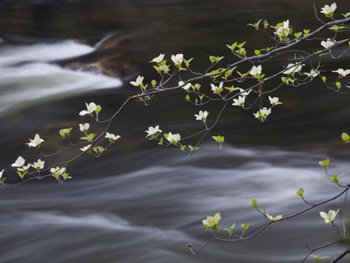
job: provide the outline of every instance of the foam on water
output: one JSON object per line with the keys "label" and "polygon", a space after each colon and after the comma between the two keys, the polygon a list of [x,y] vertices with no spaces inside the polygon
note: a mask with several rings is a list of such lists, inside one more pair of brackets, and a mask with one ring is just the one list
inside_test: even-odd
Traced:
{"label": "foam on water", "polygon": [[94,51],[93,47],[73,41],[63,41],[57,43],[32,45],[26,46],[5,46],[0,49],[0,115],[6,111],[14,108],[18,109],[26,106],[41,99],[65,97],[70,94],[88,92],[92,90],[116,87],[121,86],[121,80],[96,73],[91,72],[75,71],[61,67],[51,62],[65,59],[72,58],[88,54]]}

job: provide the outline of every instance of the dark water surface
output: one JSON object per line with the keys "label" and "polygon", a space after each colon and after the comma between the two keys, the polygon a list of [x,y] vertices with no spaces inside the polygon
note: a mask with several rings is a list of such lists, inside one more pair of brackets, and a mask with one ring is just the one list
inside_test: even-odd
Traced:
{"label": "dark water surface", "polygon": [[[329,156],[333,158],[333,173],[349,171],[347,159],[349,152],[339,140],[340,132],[349,129],[349,98],[324,89],[318,82],[310,86],[279,91],[278,95],[285,102],[263,126],[252,118],[251,112],[242,112],[230,109],[225,112],[217,130],[227,138],[228,142],[222,150],[209,143],[197,154],[189,156],[167,149],[160,149],[143,139],[145,127],[159,123],[164,130],[193,132],[200,128],[192,116],[197,110],[184,103],[182,94],[169,94],[158,96],[150,107],[145,108],[142,103],[132,103],[114,124],[112,130],[121,135],[124,139],[101,159],[82,158],[71,166],[73,181],[62,185],[49,180],[0,189],[0,263],[39,263],[180,262],[299,262],[307,252],[306,241],[315,246],[331,241],[335,238],[333,229],[324,225],[316,210],[286,224],[280,224],[253,240],[240,243],[212,243],[197,256],[190,256],[185,245],[191,241],[196,248],[208,239],[201,227],[201,219],[218,211],[222,212],[224,224],[248,222],[255,226],[264,222],[249,205],[254,196],[273,214],[288,214],[304,206],[294,194],[301,185],[314,200],[325,199],[337,189],[322,180],[322,172],[316,162]],[[9,166],[19,154],[29,155],[23,144],[37,132],[49,139],[59,128],[75,125],[86,120],[77,119],[77,114],[84,106],[84,102],[94,101],[102,105],[107,117],[135,90],[126,84],[140,72],[148,78],[152,77],[148,61],[160,53],[183,53],[188,57],[196,57],[195,65],[200,68],[211,54],[228,54],[224,45],[235,40],[247,40],[250,48],[259,48],[268,43],[259,35],[245,25],[266,16],[275,22],[289,18],[295,27],[316,28],[311,1],[299,0],[194,1],[188,0],[97,1],[0,1],[0,37],[4,42],[0,44],[0,169],[5,168],[8,175],[11,170]],[[98,62],[111,56],[119,56],[134,67],[118,77],[68,69],[65,63],[94,58]],[[128,37],[128,43],[105,51],[99,51],[101,41],[109,36]],[[343,12],[350,11],[349,1],[337,1]],[[345,205],[341,200],[321,210],[341,208]],[[333,255],[345,249],[339,246],[324,253]],[[350,67],[347,55],[342,62],[343,69]],[[209,111],[214,113],[216,104]]]}

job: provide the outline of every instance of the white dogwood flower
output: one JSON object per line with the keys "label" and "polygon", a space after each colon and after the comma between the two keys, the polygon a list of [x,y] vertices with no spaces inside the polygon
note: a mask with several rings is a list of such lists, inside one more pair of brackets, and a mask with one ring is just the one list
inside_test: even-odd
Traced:
{"label": "white dogwood flower", "polygon": [[254,77],[259,76],[257,75],[261,75],[262,71],[262,66],[260,65],[258,66],[253,66],[250,71],[249,74]]}
{"label": "white dogwood flower", "polygon": [[262,122],[266,121],[267,117],[271,114],[271,109],[269,108],[263,107],[263,108],[259,110],[255,113],[253,113],[254,116]]}
{"label": "white dogwood flower", "polygon": [[25,143],[30,147],[34,147],[34,148],[39,146],[42,142],[43,142],[45,141],[41,138],[40,138],[39,134],[36,134],[34,138],[35,139],[29,139],[30,142],[29,143]]}
{"label": "white dogwood flower", "polygon": [[247,96],[239,96],[238,99],[233,99],[233,101],[234,101],[232,105],[235,106],[243,107],[245,103],[246,97]]}
{"label": "white dogwood flower", "polygon": [[205,122],[207,118],[207,116],[210,114],[206,111],[201,111],[200,109],[199,113],[194,115],[196,117],[196,121],[197,120]]}
{"label": "white dogwood flower", "polygon": [[20,167],[24,166],[25,162],[25,159],[23,157],[19,156],[15,162],[10,166],[15,167]]}
{"label": "white dogwood flower", "polygon": [[244,96],[245,97],[246,97],[251,93],[252,89],[251,89],[247,91],[241,88],[239,89],[240,91],[240,95]]}
{"label": "white dogwood flower", "polygon": [[287,21],[284,21],[282,26],[278,28],[275,34],[282,40],[282,39],[287,37],[292,31],[292,30],[289,25],[289,20],[285,20]]}
{"label": "white dogwood flower", "polygon": [[287,65],[287,69],[283,72],[283,74],[292,75],[301,71],[303,66],[305,65],[303,64],[296,64],[290,63]]}
{"label": "white dogwood flower", "polygon": [[272,106],[276,106],[280,104],[282,104],[282,102],[280,102],[278,97],[271,97],[269,96],[268,98]]}
{"label": "white dogwood flower", "polygon": [[220,94],[223,90],[223,85],[224,83],[222,82],[218,85],[220,86],[217,86],[213,84],[211,84],[211,90],[212,90],[214,94]]}
{"label": "white dogwood flower", "polygon": [[312,68],[310,72],[304,72],[305,75],[311,78],[313,78],[317,77],[320,73],[319,71],[313,69]]}
{"label": "white dogwood flower", "polygon": [[46,162],[41,160],[41,159],[39,159],[31,165],[34,169],[41,170],[44,168],[45,163]]}
{"label": "white dogwood flower", "polygon": [[184,59],[184,55],[182,54],[175,54],[177,55],[173,55],[172,54],[171,59],[174,63],[175,65],[179,65],[183,63]]}
{"label": "white dogwood flower", "polygon": [[328,49],[335,45],[336,43],[336,41],[334,41],[329,38],[328,37],[326,41],[321,41],[321,46],[322,46],[326,49]]}
{"label": "white dogwood flower", "polygon": [[275,217],[267,213],[265,214],[268,220],[273,221],[277,221],[282,219],[283,217],[283,215],[279,215],[275,216]]}
{"label": "white dogwood flower", "polygon": [[192,84],[190,83],[185,84],[185,82],[181,81],[179,81],[178,84],[179,87],[183,87],[181,88],[187,91],[191,88]]}
{"label": "white dogwood flower", "polygon": [[209,230],[213,228],[220,228],[220,224],[221,217],[220,213],[217,213],[213,216],[207,216],[205,220],[204,218],[202,221],[203,227],[204,225],[205,230]]}
{"label": "white dogwood flower", "polygon": [[17,170],[21,172],[24,172],[28,170],[32,165],[29,163],[26,165],[21,166],[23,167],[18,167]]}
{"label": "white dogwood flower", "polygon": [[96,111],[96,109],[99,107],[93,102],[89,103],[90,104],[86,103],[85,102],[86,108],[87,109],[82,111],[78,114],[81,116],[88,115],[86,114],[91,114]]}
{"label": "white dogwood flower", "polygon": [[169,131],[167,138],[167,140],[171,143],[175,143],[175,144],[181,140],[181,135],[177,133],[178,134],[173,134],[170,132]]}
{"label": "white dogwood flower", "polygon": [[142,85],[143,85],[143,83],[144,77],[142,76],[138,76],[136,80],[134,81],[130,81],[130,84],[136,87],[138,87]]}
{"label": "white dogwood flower", "polygon": [[83,124],[79,124],[79,128],[81,132],[85,132],[86,131],[90,128],[90,124],[89,123],[85,123]]}
{"label": "white dogwood flower", "polygon": [[108,132],[106,132],[105,138],[112,141],[116,141],[120,138],[122,137],[120,135],[116,135]]}
{"label": "white dogwood flower", "polygon": [[335,3],[331,4],[329,7],[329,5],[325,5],[322,9],[321,7],[321,12],[319,13],[322,13],[326,15],[328,17],[334,16],[333,15],[334,12],[337,8],[337,4]]}
{"label": "white dogwood flower", "polygon": [[0,181],[3,177],[3,174],[5,170],[4,168],[1,172],[0,170]]}
{"label": "white dogwood flower", "polygon": [[337,211],[333,210],[329,210],[328,213],[324,212],[320,212],[320,216],[324,219],[325,223],[332,223],[335,219],[339,211],[339,208]]}
{"label": "white dogwood flower", "polygon": [[154,135],[158,133],[161,133],[162,131],[161,129],[160,131],[159,125],[158,125],[154,127],[150,126],[147,131],[146,129],[145,131],[147,134],[146,138],[147,137]]}
{"label": "white dogwood flower", "polygon": [[64,167],[60,168],[58,165],[56,168],[52,168],[51,167],[50,172],[53,176],[57,177],[65,173],[66,172],[66,168]]}
{"label": "white dogwood flower", "polygon": [[84,152],[88,151],[91,147],[93,145],[90,144],[82,148],[79,149]]}
{"label": "white dogwood flower", "polygon": [[149,62],[159,63],[163,61],[165,56],[165,54],[160,54],[160,55],[152,59],[154,60],[151,61]]}
{"label": "white dogwood flower", "polygon": [[347,69],[345,70],[341,68],[340,68],[337,70],[331,72],[338,73],[341,77],[345,77],[350,74],[350,69]]}

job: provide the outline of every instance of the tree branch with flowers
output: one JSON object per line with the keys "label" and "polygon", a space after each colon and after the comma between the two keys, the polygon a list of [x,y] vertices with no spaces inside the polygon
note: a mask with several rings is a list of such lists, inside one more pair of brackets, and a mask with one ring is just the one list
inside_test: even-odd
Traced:
{"label": "tree branch with flowers", "polygon": [[[111,131],[111,125],[127,106],[134,100],[149,105],[154,97],[162,93],[176,91],[183,94],[185,101],[198,109],[198,113],[194,114],[194,120],[202,123],[202,128],[193,133],[184,134],[179,131],[166,131],[158,124],[154,124],[146,129],[146,139],[162,147],[176,148],[183,152],[192,153],[199,150],[202,143],[206,140],[214,141],[221,147],[225,140],[224,136],[213,131],[225,111],[241,108],[248,112],[248,116],[252,116],[262,123],[266,122],[271,114],[285,101],[275,96],[275,92],[284,87],[296,87],[307,85],[313,81],[318,81],[326,87],[340,94],[348,94],[350,86],[350,69],[332,68],[331,62],[342,58],[350,51],[350,13],[337,14],[337,4],[326,5],[319,10],[315,7],[316,18],[320,24],[318,28],[294,28],[288,19],[277,23],[263,19],[249,25],[254,29],[267,35],[272,45],[253,50],[246,47],[246,42],[235,42],[226,45],[229,52],[226,56],[210,55],[207,68],[203,70],[196,70],[192,65],[193,58],[187,58],[182,54],[170,55],[170,63],[164,54],[160,54],[150,61],[155,72],[154,79],[146,80],[144,76],[139,76],[129,84],[138,90],[134,95],[127,98],[111,116],[103,116],[102,107],[93,102],[85,103],[85,107],[78,115],[85,119],[75,127],[65,127],[59,130],[58,135],[65,145],[51,153],[44,152],[46,141],[37,133],[26,145],[38,151],[41,157],[34,161],[32,156],[25,157],[19,156],[10,167],[0,171],[0,185],[19,185],[29,181],[50,178],[62,183],[72,178],[68,170],[71,164],[84,155],[100,157],[113,145],[122,141],[121,136]],[[273,215],[259,205],[256,199],[252,199],[252,207],[266,220],[259,226],[253,227],[247,222],[241,223],[239,228],[234,224],[223,229],[220,224],[221,216],[219,212],[203,219],[202,223],[209,236],[209,240],[196,250],[189,244],[189,249],[193,254],[197,254],[212,241],[242,242],[252,239],[277,223],[287,221],[309,211],[314,210],[339,198],[346,198],[350,187],[350,183],[343,182],[340,175],[329,176],[328,170],[331,161],[327,159],[319,162],[325,172],[326,180],[339,186],[340,191],[327,199],[313,203],[306,199],[303,188],[298,189],[296,195],[305,203],[305,208],[287,215]],[[340,230],[342,225],[341,210],[337,208],[327,211],[321,211],[320,216],[326,224],[335,227],[341,239],[349,238]],[[318,263],[326,258],[315,253],[321,249],[338,243],[334,242],[317,248],[312,248],[302,262],[306,262],[312,255]],[[265,66],[281,59],[288,62],[277,71],[267,71]],[[58,155],[63,151],[68,158],[55,163],[50,163],[47,158]],[[18,181],[14,183],[7,183],[8,173],[12,169],[18,176]],[[218,110],[216,114],[209,113],[206,107],[211,103],[216,103]],[[345,132],[340,136],[344,143],[350,144],[350,135]],[[338,262],[348,255],[347,251],[331,262]]]}

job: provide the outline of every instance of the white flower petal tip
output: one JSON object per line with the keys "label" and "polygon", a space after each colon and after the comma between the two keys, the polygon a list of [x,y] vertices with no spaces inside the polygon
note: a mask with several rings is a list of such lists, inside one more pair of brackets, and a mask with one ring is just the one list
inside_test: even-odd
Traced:
{"label": "white flower petal tip", "polygon": [[201,111],[200,109],[199,113],[194,115],[196,117],[196,121],[197,120],[205,122],[209,114],[207,111]]}
{"label": "white flower petal tip", "polygon": [[270,102],[270,103],[272,106],[276,106],[284,103],[280,102],[278,97],[271,97],[269,96],[268,98]]}
{"label": "white flower petal tip", "polygon": [[338,210],[334,211],[336,210],[330,210],[326,213],[327,212],[322,212],[321,210],[320,215],[324,220],[324,222],[328,224],[333,223],[339,211],[339,208]]}
{"label": "white flower petal tip", "polygon": [[178,84],[178,86],[187,91],[191,88],[192,84],[190,83],[186,83],[185,85],[185,82],[181,81],[179,81]]}
{"label": "white flower petal tip", "polygon": [[142,76],[138,76],[136,80],[135,81],[131,81],[130,84],[136,87],[142,86],[143,85],[144,77]]}
{"label": "white flower petal tip", "polygon": [[34,148],[39,146],[45,141],[41,138],[40,138],[39,134],[36,134],[34,138],[35,139],[29,139],[30,142],[26,144],[30,147],[33,147]]}
{"label": "white flower petal tip", "polygon": [[160,54],[160,55],[154,58],[149,62],[155,63],[159,63],[163,61],[165,56],[165,54]]}
{"label": "white flower petal tip", "polygon": [[158,125],[154,127],[150,126],[147,131],[146,129],[145,132],[147,133],[146,137],[148,137],[158,134],[156,133],[161,133],[162,131],[159,127],[159,125]]}
{"label": "white flower petal tip", "polygon": [[19,156],[17,159],[11,166],[14,167],[18,168],[24,166],[25,162],[25,159],[23,157]]}

